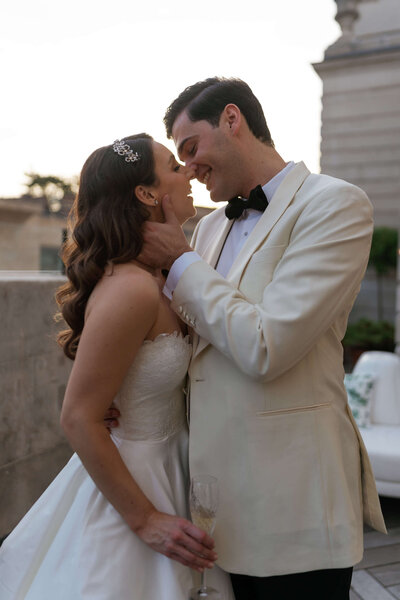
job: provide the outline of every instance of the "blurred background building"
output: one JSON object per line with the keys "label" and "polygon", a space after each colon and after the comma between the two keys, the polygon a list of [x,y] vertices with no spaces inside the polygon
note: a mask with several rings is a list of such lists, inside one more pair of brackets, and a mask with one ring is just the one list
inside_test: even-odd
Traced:
{"label": "blurred background building", "polygon": [[[356,184],[366,191],[374,206],[376,228],[373,243],[370,265],[350,318],[351,323],[364,319],[397,323],[397,343],[400,344],[400,266],[396,267],[396,255],[400,214],[400,5],[398,0],[336,0],[337,6],[336,18],[342,29],[342,36],[326,50],[323,62],[313,65],[323,82],[321,144],[321,171]],[[362,336],[366,329],[374,327],[374,334],[384,336],[388,328],[369,325],[363,322],[355,335]]]}
{"label": "blurred background building", "polygon": [[[72,205],[74,195],[71,191],[60,197],[53,198],[48,195],[32,195],[28,194],[15,198],[0,198],[0,270],[27,271],[62,271],[62,265],[60,255],[60,250],[66,235],[68,214]],[[189,241],[199,220],[214,209],[199,206],[195,217],[189,220],[183,227],[186,236]]]}
{"label": "blurred background building", "polygon": [[38,198],[30,196],[23,196],[19,198],[0,198],[0,270],[32,270],[61,271],[60,248],[66,226],[66,216],[69,209],[69,202],[63,202],[63,207],[55,213],[50,212],[46,206],[45,198]]}
{"label": "blurred background building", "polygon": [[321,171],[354,183],[366,191],[375,208],[375,225],[393,227],[399,222],[400,211],[400,4],[398,0],[337,0],[338,9],[336,19],[342,27],[342,36],[326,50],[324,61],[313,66],[323,82],[321,145]]}

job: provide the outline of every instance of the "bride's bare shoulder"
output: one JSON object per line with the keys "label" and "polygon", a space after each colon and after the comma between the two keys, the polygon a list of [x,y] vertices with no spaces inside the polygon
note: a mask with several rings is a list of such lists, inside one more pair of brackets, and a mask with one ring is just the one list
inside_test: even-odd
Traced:
{"label": "bride's bare shoulder", "polygon": [[155,312],[158,308],[160,300],[160,290],[156,280],[152,274],[132,263],[127,263],[108,266],[102,278],[96,286],[92,293],[87,306],[87,313],[91,312],[94,306],[100,306],[104,304],[112,304],[114,309],[123,308],[133,302],[137,307],[143,305],[147,311]]}

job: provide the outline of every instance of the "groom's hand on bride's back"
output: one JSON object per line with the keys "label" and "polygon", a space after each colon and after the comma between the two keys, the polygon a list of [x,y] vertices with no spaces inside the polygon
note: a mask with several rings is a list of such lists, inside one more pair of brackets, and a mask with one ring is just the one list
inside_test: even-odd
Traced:
{"label": "groom's hand on bride's back", "polygon": [[201,572],[206,568],[212,568],[217,556],[213,549],[215,544],[213,539],[205,532],[186,519],[179,517],[167,514],[154,510],[147,517],[142,525],[135,532],[142,540],[154,550],[184,565]]}
{"label": "groom's hand on bride's back", "polygon": [[115,428],[119,426],[119,422],[118,420],[120,416],[120,412],[116,407],[112,405],[107,410],[104,416],[104,424],[107,429],[111,432],[111,429]]}

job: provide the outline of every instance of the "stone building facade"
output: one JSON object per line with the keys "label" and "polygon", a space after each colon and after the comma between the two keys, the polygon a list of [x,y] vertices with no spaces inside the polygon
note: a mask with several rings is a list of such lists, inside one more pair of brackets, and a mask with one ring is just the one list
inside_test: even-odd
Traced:
{"label": "stone building facade", "polygon": [[[62,267],[59,254],[67,226],[67,215],[72,201],[67,201],[58,214],[52,214],[44,208],[45,203],[44,199],[26,196],[19,198],[0,198],[0,270],[41,271],[61,271]],[[211,208],[197,207],[197,215],[185,223],[184,230],[186,236],[189,241],[198,221],[212,210]]]}
{"label": "stone building facade", "polygon": [[[313,65],[323,83],[321,141],[321,171],[357,184],[368,193],[374,207],[376,226],[399,227],[400,214],[400,0],[337,0],[337,18],[342,30],[342,35],[334,44],[327,48],[323,62]],[[368,272],[353,314],[353,318],[365,315],[374,318],[374,275]],[[397,335],[400,343],[400,295],[398,291],[396,302],[396,276],[385,280],[385,306],[386,318],[397,321]]]}
{"label": "stone building facade", "polygon": [[326,50],[323,62],[313,65],[323,82],[321,145],[321,171],[351,181],[365,190],[374,204],[376,224],[390,226],[398,222],[400,211],[400,5],[398,0],[337,0],[338,10],[336,18],[342,27],[342,36]]}
{"label": "stone building facade", "polygon": [[63,238],[63,232],[66,227],[66,220],[67,208],[58,214],[53,214],[47,211],[44,207],[43,199],[26,196],[19,198],[0,198],[0,270],[35,270],[60,271],[61,265],[59,253]]}

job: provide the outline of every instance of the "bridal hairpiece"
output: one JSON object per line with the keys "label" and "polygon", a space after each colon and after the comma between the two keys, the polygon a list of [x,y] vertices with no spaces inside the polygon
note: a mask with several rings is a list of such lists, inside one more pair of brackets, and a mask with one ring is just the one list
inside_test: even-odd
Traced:
{"label": "bridal hairpiece", "polygon": [[113,151],[119,155],[124,157],[126,162],[131,162],[132,163],[136,162],[141,159],[141,155],[137,152],[134,152],[130,147],[128,143],[124,140],[115,140],[113,146]]}

